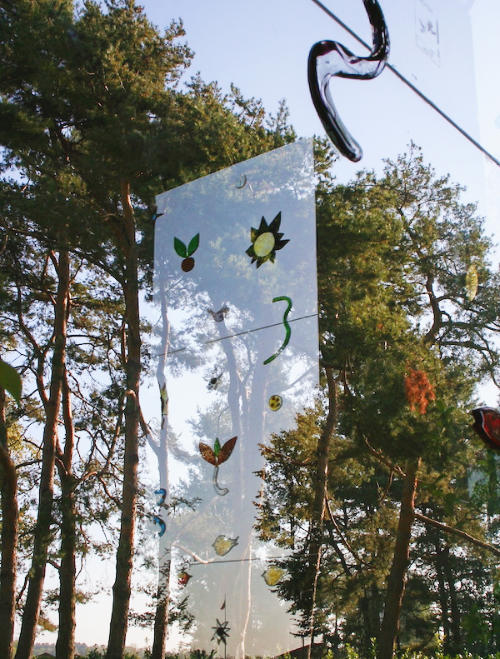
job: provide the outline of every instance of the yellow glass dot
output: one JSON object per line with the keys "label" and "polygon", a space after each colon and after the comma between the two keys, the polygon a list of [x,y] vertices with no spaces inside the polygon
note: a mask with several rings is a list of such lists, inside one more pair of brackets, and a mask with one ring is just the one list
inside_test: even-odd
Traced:
{"label": "yellow glass dot", "polygon": [[280,409],[282,405],[282,398],[278,395],[272,395],[269,399],[268,403],[271,410],[276,411]]}
{"label": "yellow glass dot", "polygon": [[259,236],[255,241],[254,246],[254,252],[257,257],[263,257],[271,253],[274,248],[275,244],[275,238],[272,232],[265,232]]}
{"label": "yellow glass dot", "polygon": [[274,566],[270,566],[262,575],[268,586],[272,586],[276,585],[282,578],[286,572],[281,568]]}

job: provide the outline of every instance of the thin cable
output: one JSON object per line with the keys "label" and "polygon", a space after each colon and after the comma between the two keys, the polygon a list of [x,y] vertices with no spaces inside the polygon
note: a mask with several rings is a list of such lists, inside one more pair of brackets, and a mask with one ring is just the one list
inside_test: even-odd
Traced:
{"label": "thin cable", "polygon": [[[187,566],[204,566],[218,564],[234,563],[253,562],[253,561],[264,562],[282,560],[290,558],[290,556],[284,555],[278,556],[269,556],[264,558],[256,557],[249,557],[237,559],[215,560],[210,560],[201,562],[199,561],[191,561],[186,563]],[[317,551],[310,555],[313,556],[317,556]],[[303,561],[308,560],[304,556]],[[297,557],[294,558],[297,560]]]}
{"label": "thin cable", "polygon": [[236,559],[218,560],[213,560],[204,562],[194,561],[186,563],[189,567],[194,566],[202,565],[202,566],[218,564],[235,563],[249,562],[256,561],[261,561],[280,560],[287,557],[280,556],[272,557],[273,556],[265,558],[252,557]]}
{"label": "thin cable", "polygon": [[[207,345],[215,343],[224,340],[256,332],[264,329],[278,326],[283,325],[283,320],[275,323],[258,327],[248,330],[243,331],[233,334],[209,340],[204,342],[203,345]],[[318,312],[313,314],[305,315],[297,318],[291,319],[290,318],[288,322],[292,323],[301,320],[318,316]],[[178,353],[184,351],[188,349],[187,347],[183,347],[169,352],[170,355]],[[160,355],[164,353],[158,353]]]}
{"label": "thin cable", "polygon": [[[392,65],[387,62],[386,67],[392,71],[400,81],[406,85],[460,133],[473,145],[479,150],[495,164],[500,168],[500,161],[495,157],[459,125],[447,114],[442,110],[428,97],[422,92],[409,80],[404,76]],[[313,2],[363,46],[370,50],[370,46],[362,39],[347,25],[330,10],[319,0],[311,0]]]}
{"label": "thin cable", "polygon": [[[283,321],[279,321],[279,322],[240,332],[230,335],[225,336],[210,340],[205,342],[205,344],[209,344],[224,340],[228,338],[232,338],[246,334],[252,333],[258,331],[262,329],[283,325]],[[314,317],[318,315],[318,313],[315,313],[288,320],[288,322],[296,322],[300,320]]]}

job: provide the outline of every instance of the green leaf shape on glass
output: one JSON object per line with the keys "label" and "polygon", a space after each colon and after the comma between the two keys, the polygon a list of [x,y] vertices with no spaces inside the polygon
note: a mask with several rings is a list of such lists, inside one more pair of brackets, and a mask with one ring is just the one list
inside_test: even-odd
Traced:
{"label": "green leaf shape on glass", "polygon": [[15,368],[0,359],[0,386],[10,393],[17,403],[19,403],[22,387],[21,377]]}
{"label": "green leaf shape on glass", "polygon": [[185,256],[192,256],[192,255],[197,249],[199,245],[200,235],[199,233],[193,237],[189,243],[187,250],[187,255]]}
{"label": "green leaf shape on glass", "polygon": [[176,237],[174,237],[174,248],[176,252],[181,258],[185,258],[189,256],[188,251],[185,244],[179,239]]}
{"label": "green leaf shape on glass", "polygon": [[273,298],[272,303],[283,301],[287,302],[287,308],[283,316],[283,324],[285,328],[285,338],[282,344],[278,350],[272,355],[263,362],[264,365],[266,365],[273,361],[284,349],[288,344],[290,339],[291,333],[291,328],[288,322],[287,318],[290,311],[292,307],[292,300],[287,296],[280,296]]}

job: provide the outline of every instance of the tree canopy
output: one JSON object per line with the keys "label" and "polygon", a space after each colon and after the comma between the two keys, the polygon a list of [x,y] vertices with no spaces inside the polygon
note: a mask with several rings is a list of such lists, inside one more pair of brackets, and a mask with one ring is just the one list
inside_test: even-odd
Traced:
{"label": "tree canopy", "polygon": [[[93,589],[80,578],[80,568],[90,556],[115,556],[116,571],[107,657],[123,657],[129,618],[154,625],[153,659],[163,658],[168,625],[186,618],[184,602],[170,602],[159,589],[151,596],[151,615],[130,613],[137,521],[148,516],[138,464],[152,438],[140,408],[141,379],[150,365],[149,326],[140,309],[151,293],[155,194],[295,140],[284,102],[275,118],[267,114],[260,100],[246,98],[235,85],[228,94],[197,76],[186,80],[192,55],[179,20],[161,34],[132,0],[75,3],[70,0],[8,1],[0,6],[0,260],[0,470],[1,504],[0,655],[12,655],[15,615],[22,622],[15,658],[30,659],[38,627],[57,628],[57,658],[74,657],[76,604],[91,599]],[[286,574],[274,587],[297,618],[302,635],[345,657],[349,644],[368,657],[375,637],[380,658],[392,656],[394,647],[432,650],[440,633],[447,653],[469,651],[482,656],[500,651],[498,544],[500,532],[498,462],[473,434],[468,411],[476,405],[477,385],[485,380],[500,383],[498,345],[500,294],[498,270],[489,263],[491,244],[474,206],[461,202],[461,187],[432,170],[415,144],[378,174],[362,170],[349,185],[335,182],[333,152],[326,142],[316,139],[319,317],[323,383],[317,406],[299,417],[296,430],[275,435],[263,451],[265,480],[258,522],[259,535],[289,550],[279,565]],[[48,569],[58,576],[58,588],[50,590],[44,580]],[[21,393],[13,365],[23,381]]]}

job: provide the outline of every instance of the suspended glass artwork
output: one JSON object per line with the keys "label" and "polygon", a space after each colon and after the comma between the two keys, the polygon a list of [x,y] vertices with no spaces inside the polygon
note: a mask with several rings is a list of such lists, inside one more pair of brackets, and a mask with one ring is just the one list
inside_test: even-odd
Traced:
{"label": "suspended glass artwork", "polygon": [[254,528],[262,482],[256,472],[264,467],[259,445],[268,443],[272,433],[295,427],[295,416],[314,400],[318,378],[318,353],[314,176],[311,140],[302,140],[159,195],[155,239],[155,305],[159,319],[157,326],[158,378],[161,395],[163,453],[159,450],[161,480],[158,491],[161,495],[155,521],[165,575],[172,597],[187,597],[187,609],[194,617],[193,628],[181,639],[185,647],[236,656],[280,654],[296,646],[293,621],[273,590],[283,573],[275,564],[284,551],[258,540]]}
{"label": "suspended glass artwork", "polygon": [[500,412],[496,409],[488,407],[481,407],[471,411],[474,421],[473,428],[489,448],[500,451]]}
{"label": "suspended glass artwork", "polygon": [[361,56],[353,54],[350,50],[338,42],[325,40],[317,43],[311,48],[308,61],[308,77],[310,90],[313,102],[326,132],[342,154],[354,162],[362,158],[362,149],[346,128],[337,111],[329,87],[330,80],[336,76],[361,80],[369,80],[378,76],[384,68],[389,52],[389,37],[383,13],[377,0],[363,0],[372,29],[372,48],[368,56]]}

